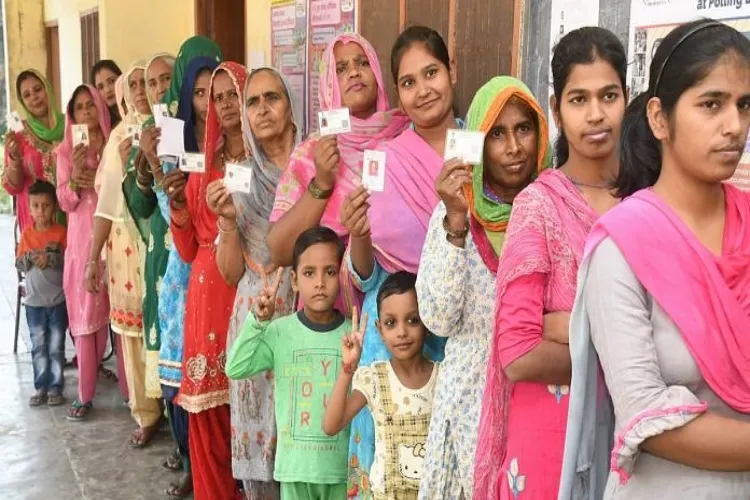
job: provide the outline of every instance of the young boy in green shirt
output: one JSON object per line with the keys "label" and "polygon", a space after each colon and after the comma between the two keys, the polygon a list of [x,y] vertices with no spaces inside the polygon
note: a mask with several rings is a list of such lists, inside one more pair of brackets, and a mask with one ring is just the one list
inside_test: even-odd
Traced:
{"label": "young boy in green shirt", "polygon": [[254,314],[249,315],[241,333],[229,352],[226,367],[226,375],[232,379],[243,379],[271,369],[275,375],[275,408],[278,433],[274,477],[281,485],[281,499],[286,500],[345,500],[349,429],[330,437],[323,431],[322,424],[325,408],[342,365],[341,339],[351,331],[351,322],[333,307],[339,292],[339,273],[343,257],[343,248],[336,233],[329,228],[316,227],[303,232],[296,241],[293,252],[292,284],[304,304],[303,309],[294,314],[271,321],[275,311],[276,295],[283,270],[279,270],[273,283],[269,283],[264,273],[264,287],[255,302]]}

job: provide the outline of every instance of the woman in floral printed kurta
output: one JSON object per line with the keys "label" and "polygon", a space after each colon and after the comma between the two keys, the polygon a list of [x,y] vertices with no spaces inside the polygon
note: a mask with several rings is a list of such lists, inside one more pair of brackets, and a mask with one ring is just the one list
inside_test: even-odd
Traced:
{"label": "woman in floral printed kurta", "polygon": [[[422,477],[418,498],[472,499],[474,457],[494,313],[497,266],[513,199],[550,160],[546,122],[543,111],[523,82],[510,77],[496,77],[482,87],[474,98],[467,119],[467,129],[486,132],[484,162],[469,168],[456,160],[447,162],[438,180],[438,191],[442,200],[432,216],[418,272],[417,289],[421,319],[433,333],[448,338],[444,359],[438,379]],[[520,162],[524,164],[518,172],[512,172]]]}

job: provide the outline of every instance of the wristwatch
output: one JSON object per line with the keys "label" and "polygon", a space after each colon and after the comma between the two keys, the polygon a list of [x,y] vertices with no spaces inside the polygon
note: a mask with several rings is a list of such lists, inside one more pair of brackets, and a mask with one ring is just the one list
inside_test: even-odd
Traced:
{"label": "wristwatch", "polygon": [[323,200],[330,198],[334,190],[333,188],[326,190],[321,189],[315,185],[315,177],[313,177],[308,185],[308,191],[314,199]]}

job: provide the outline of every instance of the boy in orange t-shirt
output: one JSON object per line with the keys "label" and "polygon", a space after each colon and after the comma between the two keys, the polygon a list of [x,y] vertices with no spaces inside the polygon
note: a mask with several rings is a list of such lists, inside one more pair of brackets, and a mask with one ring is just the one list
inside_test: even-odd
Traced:
{"label": "boy in orange t-shirt", "polygon": [[62,395],[64,384],[63,370],[64,364],[65,334],[68,327],[68,318],[63,288],[63,270],[66,230],[64,226],[56,224],[57,202],[55,186],[45,181],[37,181],[29,189],[29,203],[33,225],[29,225],[22,233],[16,256],[16,268],[26,274],[25,310],[32,344],[32,361],[36,393],[29,400],[29,406],[40,406],[46,403],[52,407],[65,403]]}

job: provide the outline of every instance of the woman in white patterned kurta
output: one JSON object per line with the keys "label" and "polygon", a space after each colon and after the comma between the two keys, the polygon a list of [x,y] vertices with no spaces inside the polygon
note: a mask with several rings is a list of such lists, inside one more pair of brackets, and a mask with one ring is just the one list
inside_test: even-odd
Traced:
{"label": "woman in white patterned kurta", "polygon": [[495,77],[478,91],[469,110],[466,128],[486,132],[484,162],[468,167],[455,160],[448,161],[437,181],[437,188],[442,200],[431,218],[418,274],[417,289],[421,319],[433,333],[448,338],[437,383],[419,495],[419,499],[471,499],[473,493],[474,457],[485,382],[490,339],[493,331],[498,258],[510,214],[512,200],[550,161],[546,124],[543,113],[533,96],[523,83],[510,77]]}

